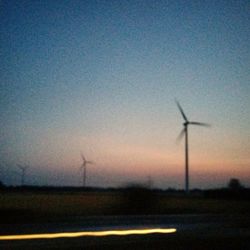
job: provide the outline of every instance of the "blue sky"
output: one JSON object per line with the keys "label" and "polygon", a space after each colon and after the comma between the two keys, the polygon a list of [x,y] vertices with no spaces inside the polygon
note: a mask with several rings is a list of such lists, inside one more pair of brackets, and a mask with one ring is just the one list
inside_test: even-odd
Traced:
{"label": "blue sky", "polygon": [[191,187],[205,187],[226,185],[230,177],[237,177],[246,185],[250,185],[249,131],[250,117],[249,85],[250,47],[249,43],[250,33],[250,5],[248,1],[4,1],[0,3],[1,15],[0,120],[1,130],[0,139],[1,179],[4,183],[16,185],[20,183],[20,174],[16,164],[28,164],[27,183],[34,184],[79,185],[80,150],[96,164],[89,168],[88,185],[111,186],[118,186],[131,181],[142,182],[151,176],[155,186],[165,188],[169,186],[183,188],[184,164],[183,143],[176,145],[175,140],[181,129],[182,119],[173,99],[178,99],[190,119],[212,123],[212,129],[192,128],[190,132]]}

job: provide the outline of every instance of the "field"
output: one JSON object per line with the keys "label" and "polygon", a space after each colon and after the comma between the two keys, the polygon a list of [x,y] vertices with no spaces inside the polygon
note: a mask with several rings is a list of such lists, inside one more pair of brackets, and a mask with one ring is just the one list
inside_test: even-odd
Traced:
{"label": "field", "polygon": [[199,196],[193,196],[187,197],[184,195],[168,195],[163,193],[155,195],[146,192],[134,192],[126,193],[119,191],[107,191],[103,192],[99,191],[83,192],[63,192],[53,191],[49,192],[27,191],[0,191],[0,219],[1,223],[11,223],[19,221],[39,221],[54,220],[78,216],[101,215],[152,214],[197,214],[201,213],[216,214],[249,214],[250,208],[250,202],[246,200],[236,200],[222,199],[206,198]]}
{"label": "field", "polygon": [[[83,228],[122,227],[149,225],[163,225],[167,227],[177,227],[177,234],[163,235],[159,234],[143,235],[96,237],[87,237],[31,240],[11,241],[0,241],[0,249],[103,249],[181,249],[249,249],[250,221],[250,201],[246,199],[223,197],[217,198],[207,197],[202,193],[194,193],[188,196],[177,192],[153,192],[143,189],[103,191],[87,191],[77,190],[73,191],[43,190],[24,190],[0,190],[0,234],[7,235],[44,232],[42,233],[52,232],[77,231]],[[136,216],[149,214],[151,216]]]}

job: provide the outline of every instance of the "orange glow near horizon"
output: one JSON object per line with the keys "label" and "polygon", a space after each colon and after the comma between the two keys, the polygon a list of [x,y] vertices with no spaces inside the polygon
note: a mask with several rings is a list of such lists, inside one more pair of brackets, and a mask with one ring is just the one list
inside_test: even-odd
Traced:
{"label": "orange glow near horizon", "polygon": [[[170,135],[163,136],[157,140],[150,138],[137,140],[134,138],[123,136],[101,135],[83,136],[77,133],[75,135],[62,137],[56,141],[51,142],[52,138],[44,137],[44,149],[39,152],[39,162],[40,166],[36,166],[38,155],[31,154],[30,165],[34,165],[38,169],[42,169],[46,172],[52,171],[59,176],[63,173],[65,179],[69,176],[68,185],[78,183],[78,179],[74,177],[79,168],[82,163],[80,152],[82,151],[87,159],[96,162],[88,168],[88,183],[94,187],[97,183],[101,186],[118,186],[130,181],[143,182],[149,175],[155,183],[155,187],[166,188],[170,185],[176,187],[182,187],[183,181],[185,160],[183,140],[178,145],[175,142],[177,131]],[[250,162],[246,150],[249,146],[235,148],[226,140],[227,143],[216,144],[214,138],[210,137],[204,131],[204,136],[199,136],[199,133],[194,131],[190,137],[190,174],[191,182],[193,187],[207,187],[212,183],[216,186],[224,185],[227,180],[233,177],[238,178],[247,186],[250,182]],[[56,145],[55,149],[48,150],[45,146],[47,141],[51,148],[54,142]],[[215,183],[209,180],[214,178],[218,181]],[[199,180],[201,177],[204,181]]]}
{"label": "orange glow near horizon", "polygon": [[40,239],[44,239],[65,238],[72,238],[77,237],[92,236],[96,237],[113,236],[118,236],[137,235],[141,235],[157,233],[175,233],[177,230],[174,228],[154,228],[152,229],[142,229],[124,230],[120,230],[98,231],[90,231],[76,232],[54,233],[35,234],[15,235],[8,235],[0,236],[0,240],[23,240]]}

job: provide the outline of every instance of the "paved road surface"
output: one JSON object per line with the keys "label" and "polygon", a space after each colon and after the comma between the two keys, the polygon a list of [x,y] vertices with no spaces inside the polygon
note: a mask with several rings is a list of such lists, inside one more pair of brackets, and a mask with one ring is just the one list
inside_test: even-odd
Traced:
{"label": "paved road surface", "polygon": [[234,215],[230,216],[208,215],[175,215],[157,216],[124,216],[86,217],[68,218],[62,222],[55,222],[39,224],[30,224],[0,225],[0,235],[28,234],[64,232],[70,232],[129,229],[154,228],[176,228],[178,232],[171,234],[159,234],[141,235],[119,236],[93,237],[66,238],[54,239],[23,240],[13,241],[0,241],[0,249],[145,249],[228,249],[250,249],[250,222],[250,218],[243,215],[239,216]]}

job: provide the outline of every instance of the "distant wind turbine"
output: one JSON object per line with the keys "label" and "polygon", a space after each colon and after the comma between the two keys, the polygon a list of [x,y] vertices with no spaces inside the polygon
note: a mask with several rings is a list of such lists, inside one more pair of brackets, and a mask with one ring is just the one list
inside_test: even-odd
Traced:
{"label": "distant wind turbine", "polygon": [[86,179],[87,175],[86,177],[87,171],[87,165],[90,164],[95,164],[91,161],[87,161],[84,155],[81,153],[81,157],[83,161],[82,165],[81,165],[80,169],[83,173],[83,180],[82,178],[83,183],[83,187],[87,186],[86,185]]}
{"label": "distant wind turbine", "polygon": [[18,168],[21,169],[22,173],[21,174],[21,185],[24,186],[25,182],[25,180],[26,170],[30,167],[26,165],[27,166],[18,165]]}
{"label": "distant wind turbine", "polygon": [[198,122],[190,121],[187,118],[181,106],[177,100],[175,100],[181,114],[184,120],[183,126],[184,126],[183,130],[180,133],[177,139],[178,140],[180,140],[185,134],[185,189],[186,193],[189,193],[189,163],[188,138],[188,126],[191,125],[196,125],[201,126],[210,127],[210,124]]}

